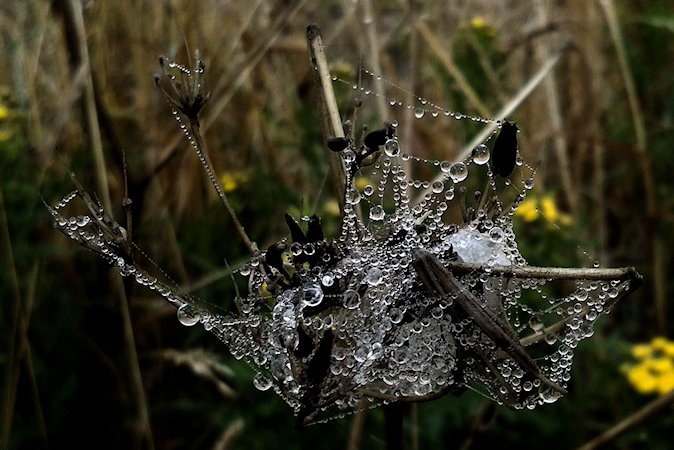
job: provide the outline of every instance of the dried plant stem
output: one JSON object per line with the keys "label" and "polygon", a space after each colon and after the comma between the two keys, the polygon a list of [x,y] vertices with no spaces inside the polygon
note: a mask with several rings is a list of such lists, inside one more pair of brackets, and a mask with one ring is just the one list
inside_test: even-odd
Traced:
{"label": "dried plant stem", "polygon": [[[626,54],[623,37],[613,0],[600,0],[600,4],[603,10],[616,51],[623,79],[632,116],[636,137],[636,149],[639,154],[646,198],[647,217],[653,220],[657,214],[657,195],[651,160],[648,152],[647,135],[635,84]],[[659,332],[665,335],[667,328],[667,285],[662,250],[664,245],[656,230],[652,235],[652,265],[654,272],[654,299]]]}
{"label": "dried plant stem", "polygon": [[142,448],[154,449],[154,441],[150,422],[148,406],[136,349],[135,340],[129,308],[129,302],[126,292],[125,281],[120,277],[115,274],[111,278],[119,297],[127,356],[128,361],[131,363],[128,369],[130,373],[131,387],[133,391],[133,399],[135,400],[139,423],[139,437],[147,443]]}
{"label": "dried plant stem", "polygon": [[237,438],[241,435],[245,428],[245,423],[243,419],[238,418],[234,421],[226,428],[224,430],[213,447],[213,450],[227,450],[233,447],[235,443]]}
{"label": "dried plant stem", "polygon": [[2,241],[6,250],[5,266],[8,270],[11,281],[11,288],[14,307],[10,317],[6,342],[8,343],[7,360],[2,408],[0,412],[0,448],[9,448],[9,443],[14,413],[18,385],[21,372],[21,363],[25,361],[30,379],[30,387],[32,392],[39,434],[46,448],[47,440],[47,435],[40,402],[27,332],[37,280],[38,264],[34,264],[28,279],[29,291],[24,305],[20,289],[14,258],[2,191],[0,189],[0,231]]}
{"label": "dried plant stem", "polygon": [[[408,87],[405,97],[405,103],[412,106],[418,102],[414,94],[417,83],[417,73],[420,66],[418,63],[419,55],[419,33],[417,30],[418,17],[414,2],[409,2],[409,10],[404,20],[409,24],[408,53],[409,68],[405,82]],[[402,148],[407,151],[411,151],[415,136],[415,129],[417,122],[413,115],[413,109],[406,109],[403,114],[402,121]],[[411,161],[402,161],[401,166],[406,173],[411,173]],[[409,189],[405,187],[406,195],[409,195]]]}
{"label": "dried plant stem", "polygon": [[[550,57],[546,60],[538,71],[518,92],[513,98],[496,113],[494,119],[498,120],[502,120],[512,113],[533,91],[545,78],[556,65],[559,61],[562,54],[561,52]],[[498,124],[494,123],[488,123],[461,151],[455,160],[462,161],[469,157],[475,147],[486,140],[493,132],[496,128]],[[418,204],[431,190],[430,187],[421,192],[414,200],[414,205]],[[442,181],[446,175],[440,174],[432,181]]]}
{"label": "dried plant stem", "polygon": [[[563,123],[559,98],[557,86],[554,72],[552,72],[544,79],[543,84],[549,114],[553,129],[553,136],[554,148],[562,186],[561,190],[572,212],[575,212],[577,207],[577,192],[573,187],[567,148],[567,143],[565,135],[563,132]],[[539,25],[543,30],[548,24],[548,18],[545,3],[538,0],[535,4]],[[538,51],[541,56],[547,55],[550,52],[547,44],[544,39],[539,45]]]}
{"label": "dried plant stem", "polygon": [[258,249],[255,243],[251,241],[244,229],[235,212],[231,206],[223,189],[213,170],[213,166],[208,155],[203,138],[200,131],[199,120],[195,117],[190,117],[189,127],[191,135],[194,140],[194,146],[201,163],[204,168],[211,183],[214,187],[221,203],[233,223],[236,230],[251,254],[255,253]]}
{"label": "dried plant stem", "polygon": [[[371,0],[362,0],[361,3],[363,10],[363,15],[362,19],[365,29],[365,33],[367,38],[369,54],[369,61],[371,65],[371,69],[378,74],[382,73],[379,51],[378,37],[374,17]],[[380,94],[376,98],[377,111],[382,121],[388,120],[388,108],[386,102],[386,98],[384,94],[384,84],[381,78],[374,77],[375,90]]]}
{"label": "dried plant stem", "polygon": [[446,46],[442,45],[425,24],[421,21],[417,21],[417,29],[430,49],[436,56],[445,69],[452,77],[457,84],[458,88],[465,96],[468,101],[476,110],[478,114],[484,117],[489,117],[492,115],[490,109],[482,101],[479,96],[472,87],[467,79],[453,61],[452,57],[446,49]]}
{"label": "dried plant stem", "polygon": [[[495,276],[503,276],[509,277],[566,280],[626,280],[639,282],[642,278],[633,267],[615,268],[568,268],[531,266],[519,267],[497,266],[490,268],[490,273]],[[482,264],[476,264],[454,261],[450,261],[444,264],[448,269],[454,273],[469,273],[478,271],[482,272],[486,267]]]}
{"label": "dried plant stem", "polygon": [[[321,106],[323,126],[325,134],[329,137],[344,137],[345,135],[332,84],[332,79],[328,67],[327,59],[320,29],[315,25],[309,25],[307,28],[307,41],[309,49],[312,66],[317,76],[318,81],[321,88]],[[338,198],[343,198],[345,187],[346,172],[343,161],[337,153],[329,152],[329,160],[333,184],[334,184]],[[343,214],[343,206],[340,202],[340,209]]]}
{"label": "dried plant stem", "polygon": [[99,122],[96,107],[91,66],[86,38],[86,34],[81,1],[77,0],[69,0],[66,5],[67,11],[65,18],[67,25],[72,28],[76,38],[76,59],[88,70],[84,82],[84,99],[85,121],[96,168],[97,191],[101,198],[103,205],[108,211],[112,211],[112,204],[109,190]]}
{"label": "dried plant stem", "polygon": [[674,389],[667,394],[652,401],[636,412],[619,422],[607,431],[578,448],[578,450],[591,450],[610,443],[622,434],[640,424],[649,418],[657,414],[662,410],[674,403]]}
{"label": "dried plant stem", "polygon": [[368,409],[365,407],[357,411],[352,421],[350,430],[349,435],[348,445],[347,450],[358,450],[361,448],[362,442],[363,431]]}

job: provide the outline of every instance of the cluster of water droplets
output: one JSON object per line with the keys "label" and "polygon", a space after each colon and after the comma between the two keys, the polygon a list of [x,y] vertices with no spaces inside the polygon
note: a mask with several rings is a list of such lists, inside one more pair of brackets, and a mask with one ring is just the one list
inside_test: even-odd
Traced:
{"label": "cluster of water droplets", "polygon": [[[576,280],[574,289],[562,295],[549,295],[546,278],[508,275],[508,270],[529,267],[519,251],[512,223],[513,213],[534,181],[520,163],[521,182],[497,180],[489,168],[490,150],[485,143],[478,145],[466,161],[429,160],[412,156],[395,135],[386,140],[374,165],[348,170],[340,235],[332,241],[281,242],[283,267],[272,264],[266,251],[255,255],[234,274],[248,281],[249,293],[235,298],[236,310],[228,314],[212,312],[193,299],[142,271],[125,254],[123,229],[99,210],[72,217],[62,216],[63,208],[82,193],[76,190],[50,209],[57,229],[118,267],[122,275],[130,276],[177,306],[180,323],[189,326],[200,324],[223,340],[234,357],[246,360],[259,371],[252,380],[258,389],[278,392],[305,423],[349,413],[370,402],[421,401],[470,389],[515,408],[530,408],[557,400],[569,382],[574,351],[579,341],[592,335],[594,322],[629,288],[629,282]],[[439,294],[422,281],[417,270],[419,250],[427,253],[447,267],[456,281],[457,292]],[[535,370],[525,364],[457,304],[473,303],[533,356]],[[353,143],[340,153],[346,167],[353,167],[358,149]],[[486,180],[486,189],[477,195],[467,187],[472,176]],[[500,203],[504,189],[515,192],[513,205]],[[360,176],[370,181],[360,190],[353,180]],[[452,265],[462,264],[470,270],[451,270]]]}

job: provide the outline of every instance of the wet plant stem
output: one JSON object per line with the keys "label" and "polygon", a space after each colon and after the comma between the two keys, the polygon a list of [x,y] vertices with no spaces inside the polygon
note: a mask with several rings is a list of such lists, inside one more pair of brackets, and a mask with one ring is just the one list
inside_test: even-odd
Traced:
{"label": "wet plant stem", "polygon": [[189,127],[193,140],[193,144],[197,153],[201,163],[204,168],[211,183],[214,187],[221,203],[228,215],[232,221],[237,232],[243,241],[250,253],[253,254],[258,250],[256,245],[249,237],[235,212],[231,206],[223,189],[213,170],[213,166],[208,155],[202,135],[201,135],[199,122],[196,117],[189,117]]}

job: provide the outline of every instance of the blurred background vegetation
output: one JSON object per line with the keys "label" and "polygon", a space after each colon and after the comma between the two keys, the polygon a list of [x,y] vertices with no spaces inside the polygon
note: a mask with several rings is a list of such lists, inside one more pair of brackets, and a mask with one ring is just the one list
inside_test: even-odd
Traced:
{"label": "blurred background vegetation", "polygon": [[[201,49],[212,98],[202,114],[202,129],[215,167],[249,235],[263,248],[286,235],[282,213],[323,215],[327,230],[334,230],[338,219],[337,198],[330,187],[316,94],[306,49],[305,28],[311,22],[321,26],[333,70],[346,80],[357,81],[359,63],[412,92],[450,110],[493,118],[550,58],[561,57],[539,86],[508,117],[519,124],[520,153],[538,168],[533,198],[549,220],[532,210],[515,218],[521,250],[532,264],[588,266],[596,259],[604,266],[634,265],[645,277],[645,285],[598,324],[594,336],[578,347],[569,395],[554,404],[531,411],[509,411],[468,393],[408,408],[404,432],[405,448],[576,447],[607,430],[668,390],[647,388],[655,369],[634,373],[633,358],[658,358],[673,349],[668,341],[651,339],[671,337],[670,306],[674,184],[674,11],[670,1],[479,1],[261,0],[148,1],[8,0],[0,8],[0,448],[138,448],[149,449],[384,448],[384,419],[378,409],[296,431],[290,409],[274,394],[254,390],[252,369],[233,359],[215,337],[200,329],[179,326],[172,307],[147,291],[122,281],[105,263],[53,230],[41,197],[51,204],[73,189],[67,173],[73,170],[83,185],[98,193],[106,184],[116,216],[122,218],[123,151],[127,160],[135,242],[178,282],[202,298],[227,308],[233,295],[223,259],[237,267],[247,254],[153,82],[160,53],[188,63],[186,47]],[[400,116],[405,149],[416,155],[452,160],[477,129],[447,120],[415,120]],[[613,441],[614,448],[671,448],[672,402]],[[362,120],[372,128],[382,125],[388,108],[369,98]],[[337,82],[340,106],[348,113],[354,92]],[[406,93],[384,85],[385,94],[398,98]]]}

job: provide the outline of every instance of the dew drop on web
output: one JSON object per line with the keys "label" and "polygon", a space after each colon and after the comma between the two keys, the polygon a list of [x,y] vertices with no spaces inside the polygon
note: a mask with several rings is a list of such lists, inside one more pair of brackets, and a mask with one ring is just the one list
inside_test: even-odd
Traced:
{"label": "dew drop on web", "polygon": [[399,144],[397,139],[389,139],[385,142],[384,147],[384,149],[387,156],[391,157],[395,157],[399,156],[400,152],[400,149]]}
{"label": "dew drop on web", "polygon": [[458,183],[466,179],[468,175],[468,170],[465,164],[461,162],[457,162],[452,165],[449,170],[449,174],[452,179],[454,183]]}
{"label": "dew drop on web", "polygon": [[198,310],[192,305],[185,303],[178,308],[177,313],[177,317],[180,323],[186,326],[192,326],[199,322],[201,316]]}
{"label": "dew drop on web", "polygon": [[271,388],[272,384],[272,380],[262,373],[257,373],[253,379],[253,383],[256,388],[261,391],[265,391]]}
{"label": "dew drop on web", "polygon": [[482,165],[486,164],[489,160],[490,156],[490,152],[488,147],[485,144],[481,144],[474,148],[472,155],[473,161],[478,165]]}
{"label": "dew drop on web", "polygon": [[383,220],[385,216],[385,212],[382,206],[380,205],[375,205],[370,208],[369,215],[370,219],[377,221]]}

